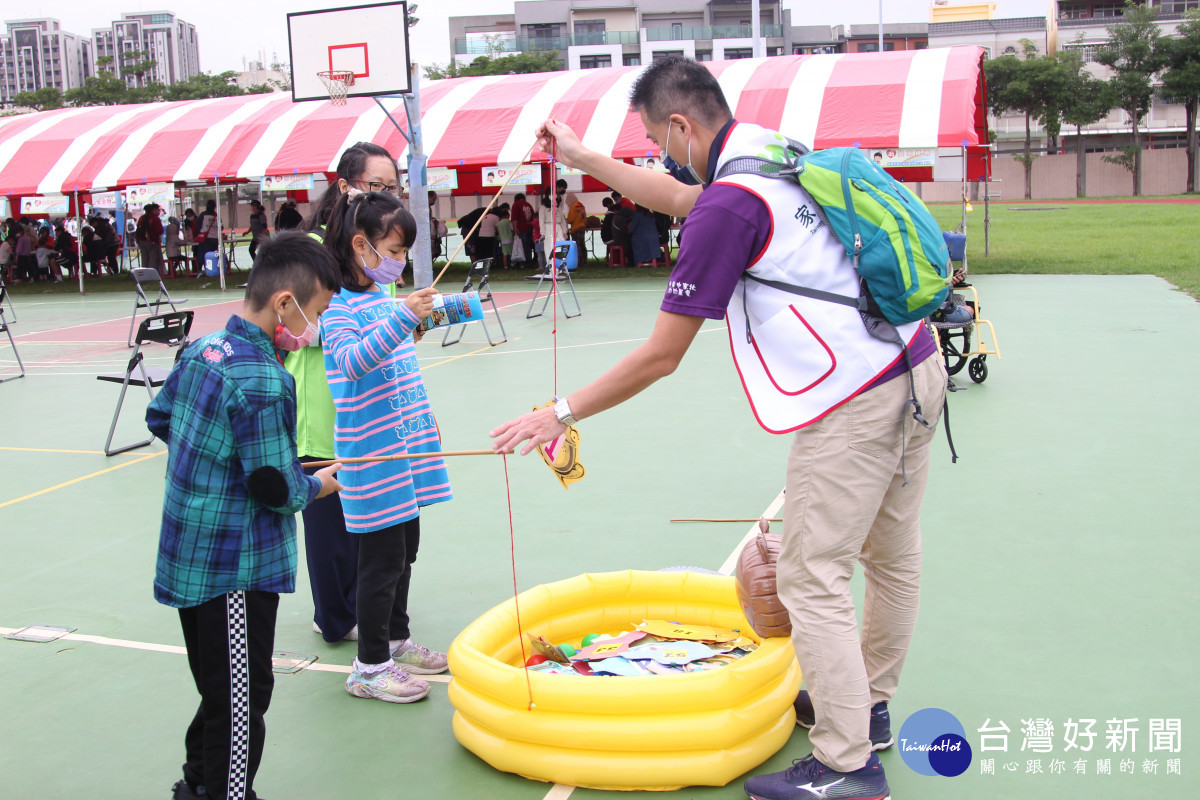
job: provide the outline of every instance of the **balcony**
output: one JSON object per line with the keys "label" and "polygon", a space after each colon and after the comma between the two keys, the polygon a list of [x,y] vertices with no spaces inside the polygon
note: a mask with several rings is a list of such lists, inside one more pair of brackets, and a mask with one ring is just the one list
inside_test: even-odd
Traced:
{"label": "balcony", "polygon": [[569,37],[570,46],[578,46],[639,44],[639,31],[605,31],[599,32],[573,33]]}
{"label": "balcony", "polygon": [[489,40],[481,39],[455,39],[455,54],[462,55],[467,54],[486,55],[490,52],[505,54],[541,50],[566,50],[570,37],[562,36],[556,37],[507,37]]}
{"label": "balcony", "polygon": [[[648,41],[670,41],[750,38],[753,30],[748,26],[734,25],[730,26],[685,26],[678,28],[647,28],[646,37]],[[762,37],[783,37],[783,25],[761,25],[761,33]]]}

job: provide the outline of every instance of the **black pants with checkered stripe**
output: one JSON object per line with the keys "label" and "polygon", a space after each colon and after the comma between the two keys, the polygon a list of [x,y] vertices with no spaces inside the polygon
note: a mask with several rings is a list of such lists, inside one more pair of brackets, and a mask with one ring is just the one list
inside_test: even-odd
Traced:
{"label": "black pants with checkered stripe", "polygon": [[184,778],[194,790],[203,785],[206,796],[218,800],[255,800],[253,781],[261,759],[265,733],[264,717],[270,702],[274,682],[271,659],[279,597],[275,592],[239,591],[217,597],[198,606],[179,610],[190,669],[201,698],[200,706],[185,735],[186,761],[183,766]]}

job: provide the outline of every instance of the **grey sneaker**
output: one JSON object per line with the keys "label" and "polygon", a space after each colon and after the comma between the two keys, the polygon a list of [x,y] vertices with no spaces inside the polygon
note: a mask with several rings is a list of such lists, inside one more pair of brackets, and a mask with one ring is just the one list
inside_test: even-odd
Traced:
{"label": "grey sneaker", "polygon": [[380,672],[370,676],[365,676],[357,670],[352,672],[346,682],[346,690],[355,697],[377,699],[392,703],[411,703],[422,699],[428,695],[431,689],[428,683],[412,676],[394,664]]}
{"label": "grey sneaker", "polygon": [[391,643],[390,653],[397,666],[406,672],[417,675],[444,673],[448,667],[448,660],[446,654],[428,648],[409,639]]}

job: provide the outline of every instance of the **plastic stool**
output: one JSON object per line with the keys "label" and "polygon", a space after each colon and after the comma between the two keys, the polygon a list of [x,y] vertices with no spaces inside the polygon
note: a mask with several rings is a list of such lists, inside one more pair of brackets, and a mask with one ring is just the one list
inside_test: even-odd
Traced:
{"label": "plastic stool", "polygon": [[619,266],[623,267],[628,266],[628,263],[625,249],[622,245],[608,245],[607,260],[607,267]]}

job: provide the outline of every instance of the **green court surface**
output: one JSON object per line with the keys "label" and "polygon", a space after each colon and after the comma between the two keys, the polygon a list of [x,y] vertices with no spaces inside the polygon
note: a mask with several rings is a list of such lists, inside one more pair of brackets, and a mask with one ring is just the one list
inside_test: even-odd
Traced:
{"label": "green court surface", "polygon": [[[1200,764],[1190,753],[1200,715],[1200,696],[1191,686],[1197,668],[1200,436],[1194,402],[1200,391],[1200,305],[1155,277],[980,276],[984,316],[995,322],[1004,359],[988,358],[989,379],[950,396],[958,464],[939,435],[923,515],[926,557],[921,620],[892,713],[894,734],[920,708],[943,708],[961,720],[975,759],[959,778],[927,777],[907,767],[896,747],[881,754],[895,799],[1133,797],[1200,796]],[[93,376],[123,368],[131,295],[17,297],[15,335],[29,375],[0,386],[0,629],[36,624],[75,626],[77,637],[44,644],[0,640],[0,796],[7,798],[167,798],[183,757],[183,733],[197,705],[175,612],[154,602],[151,591],[165,463],[161,443],[107,459],[100,453],[119,388]],[[580,424],[586,478],[565,492],[536,456],[507,458],[520,589],[586,572],[725,564],[750,525],[669,523],[672,517],[757,517],[780,495],[788,438],[764,434],[754,423],[732,369],[724,324],[707,322],[679,371],[628,404]],[[302,554],[296,592],[281,601],[275,649],[318,655],[317,669],[277,677],[258,789],[266,798],[595,798],[608,793],[537,783],[496,771],[455,743],[444,681],[420,704],[397,706],[351,698],[342,687],[353,644],[327,645],[311,631],[311,604]],[[552,396],[590,380],[649,335],[663,280],[579,281],[582,317],[524,320],[527,295],[500,295],[509,342],[489,349],[476,325],[458,346],[442,349],[433,334],[417,348],[447,449],[484,448],[489,429]],[[426,510],[410,605],[416,638],[438,649],[513,590],[504,459],[486,455],[450,463],[456,500]],[[216,329],[238,305],[235,293],[189,292],[198,334]],[[134,388],[118,433],[118,441],[143,437],[144,390]],[[809,751],[806,734],[798,728],[789,745],[760,768],[777,771]],[[1095,737],[1088,752],[1068,748],[1069,722],[1091,719]],[[737,781],[725,787],[681,789],[670,798],[743,798]],[[1136,730],[1120,751],[1106,732],[1117,725]],[[1048,740],[1022,734],[1042,721],[1054,728]],[[15,368],[6,339],[0,349],[0,371]],[[990,731],[1002,724],[1009,729],[1006,752]]]}

